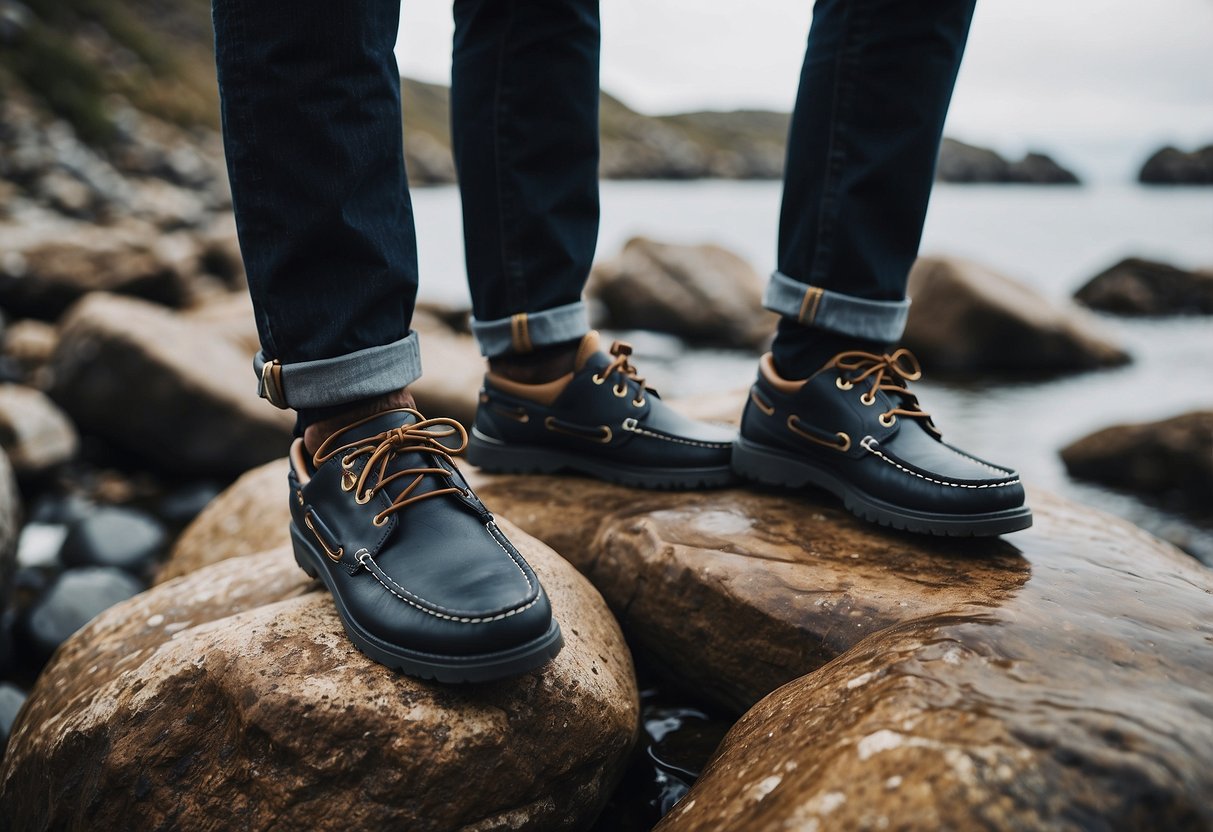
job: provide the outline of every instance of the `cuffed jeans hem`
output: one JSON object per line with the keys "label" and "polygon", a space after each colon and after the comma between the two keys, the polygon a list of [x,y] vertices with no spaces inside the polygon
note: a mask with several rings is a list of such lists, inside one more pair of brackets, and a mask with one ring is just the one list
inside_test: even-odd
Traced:
{"label": "cuffed jeans hem", "polygon": [[283,365],[275,360],[267,360],[261,351],[253,358],[254,369],[260,380],[258,394],[282,409],[320,408],[349,403],[396,391],[416,381],[422,375],[418,332],[412,331],[405,337],[393,343],[369,348],[332,358]]}
{"label": "cuffed jeans hem", "polygon": [[764,307],[800,324],[856,338],[894,344],[902,338],[911,301],[880,301],[854,297],[802,283],[777,271],[772,274],[763,299]]}
{"label": "cuffed jeans hem", "polygon": [[579,302],[532,313],[518,313],[506,318],[488,321],[472,320],[471,327],[483,355],[492,358],[510,353],[525,354],[544,346],[561,343],[581,338],[589,331],[589,317],[585,302]]}

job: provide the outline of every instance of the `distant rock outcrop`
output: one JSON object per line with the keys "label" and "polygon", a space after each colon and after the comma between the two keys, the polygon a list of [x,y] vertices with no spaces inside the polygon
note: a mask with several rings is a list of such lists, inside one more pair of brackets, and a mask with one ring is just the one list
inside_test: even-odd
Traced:
{"label": "distant rock outcrop", "polygon": [[942,143],[935,176],[941,181],[959,183],[1072,184],[1079,184],[1079,179],[1075,174],[1061,166],[1048,156],[1038,152],[1030,152],[1023,159],[1013,162],[1007,160],[993,150],[966,144],[953,139],[945,138]]}
{"label": "distant rock outcrop", "polygon": [[1061,457],[1071,475],[1135,493],[1143,497],[1207,517],[1213,517],[1213,411],[1196,411],[1155,422],[1107,427],[1076,441],[1061,450]]}
{"label": "distant rock outcrop", "polygon": [[1170,146],[1158,150],[1145,161],[1138,175],[1139,181],[1146,184],[1167,185],[1213,185],[1213,144],[1190,152],[1186,152]]}
{"label": "distant rock outcrop", "polygon": [[1128,258],[1099,273],[1075,292],[1074,298],[1086,306],[1100,311],[1129,316],[1196,315],[1213,314],[1213,273],[1184,270],[1168,264],[1137,258]]}
{"label": "distant rock outcrop", "polygon": [[920,257],[910,273],[908,293],[913,300],[903,342],[919,356],[927,370],[958,373],[992,371],[1028,374],[1046,374],[1084,370],[1125,363],[1130,357],[1104,335],[1091,314],[1071,304],[1054,304],[1027,286],[970,261],[948,257]]}

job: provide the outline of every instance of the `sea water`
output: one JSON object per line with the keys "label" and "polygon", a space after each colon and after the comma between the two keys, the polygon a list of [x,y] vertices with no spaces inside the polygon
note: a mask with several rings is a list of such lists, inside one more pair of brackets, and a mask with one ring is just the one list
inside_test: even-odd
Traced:
{"label": "sea water", "polygon": [[[1198,408],[1213,409],[1213,317],[1134,320],[1100,315],[1099,325],[1134,356],[1129,366],[1040,381],[1007,380],[993,376],[952,383],[929,380],[916,385],[947,439],[979,455],[1019,467],[1027,482],[1119,514],[1182,546],[1213,565],[1213,494],[1206,520],[1178,516],[1111,491],[1070,480],[1057,453],[1069,441],[1108,425],[1159,419]],[[1052,300],[1063,303],[1090,277],[1124,257],[1139,256],[1193,268],[1213,268],[1213,188],[1147,188],[1128,183],[1073,187],[939,185],[934,192],[924,232],[922,252],[966,256],[1029,285]],[[612,257],[631,236],[644,235],[666,242],[719,244],[738,253],[763,274],[772,268],[781,188],[776,182],[604,182],[599,257]],[[668,397],[745,387],[755,373],[753,353],[688,349],[670,337],[634,336],[645,376]],[[464,275],[458,192],[452,187],[414,191],[423,299],[470,306]]]}

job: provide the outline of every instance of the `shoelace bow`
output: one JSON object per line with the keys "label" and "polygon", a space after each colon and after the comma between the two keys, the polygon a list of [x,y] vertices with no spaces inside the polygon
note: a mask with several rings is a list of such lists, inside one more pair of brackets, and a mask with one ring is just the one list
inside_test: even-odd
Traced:
{"label": "shoelace bow", "polygon": [[838,368],[842,372],[839,386],[848,389],[855,384],[870,381],[871,385],[866,393],[861,395],[861,401],[865,404],[873,404],[878,390],[900,397],[901,405],[880,414],[881,424],[890,425],[899,416],[926,420],[926,426],[936,433],[929,413],[922,409],[915,394],[908,389],[908,382],[920,380],[922,374],[921,367],[915,356],[907,349],[901,348],[892,353],[880,355],[863,351],[849,351],[838,354],[825,366]]}
{"label": "shoelace bow", "polygon": [[600,383],[615,374],[619,374],[620,381],[613,387],[616,395],[621,397],[627,394],[627,380],[635,381],[638,385],[638,397],[632,401],[638,406],[645,404],[644,394],[646,390],[655,394],[657,392],[646,386],[644,378],[639,376],[636,368],[630,363],[629,358],[633,351],[632,346],[626,342],[617,340],[612,343],[608,353],[613,357],[613,361],[599,373],[594,374],[593,379],[596,383]]}
{"label": "shoelace bow", "polygon": [[[389,506],[375,515],[372,522],[377,526],[384,525],[389,515],[419,501],[448,494],[467,494],[464,490],[450,485],[418,494],[414,493],[427,475],[442,476],[449,482],[454,472],[444,467],[410,467],[388,475],[387,466],[399,455],[416,452],[432,454],[451,462],[452,456],[461,452],[468,444],[468,433],[458,421],[445,417],[426,419],[414,411],[405,411],[415,413],[419,421],[335,447],[327,447],[337,434],[324,441],[312,460],[317,467],[342,453],[342,490],[354,491],[356,503],[364,505],[393,482],[409,477],[414,477],[393,499]],[[360,473],[355,474],[353,467],[356,458],[365,455],[370,456]],[[441,440],[456,434],[461,438],[458,447],[446,446]],[[375,484],[367,486],[372,473],[376,476]]]}

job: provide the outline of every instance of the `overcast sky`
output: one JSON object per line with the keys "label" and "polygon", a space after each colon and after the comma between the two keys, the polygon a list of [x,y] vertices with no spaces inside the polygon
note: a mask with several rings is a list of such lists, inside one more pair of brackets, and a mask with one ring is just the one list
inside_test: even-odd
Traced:
{"label": "overcast sky", "polygon": [[[1147,154],[1164,142],[1189,148],[1213,142],[1213,0],[980,0],[947,127],[947,134],[1017,155],[1029,147],[1044,150],[1088,177],[1106,180],[1129,179]],[[792,108],[812,4],[795,0],[602,0],[603,34],[602,87],[644,113],[668,113],[695,109]],[[402,74],[432,81],[449,82],[451,21],[450,4],[431,0],[404,0],[397,53]]]}

